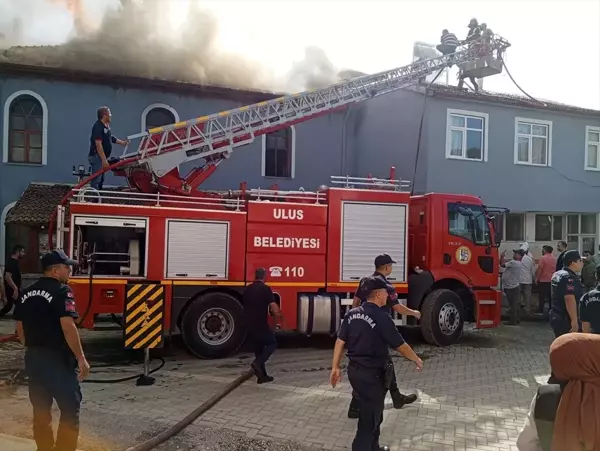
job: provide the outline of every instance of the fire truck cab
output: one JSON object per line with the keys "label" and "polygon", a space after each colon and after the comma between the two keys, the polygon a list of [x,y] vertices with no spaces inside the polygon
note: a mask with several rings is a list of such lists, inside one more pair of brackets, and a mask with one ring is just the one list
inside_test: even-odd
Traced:
{"label": "fire truck cab", "polygon": [[[316,191],[243,190],[219,196],[197,197],[139,193],[125,190],[95,192],[92,197],[86,189],[78,191],[66,207],[59,207],[57,221],[57,247],[65,247],[79,263],[70,280],[84,327],[95,328],[97,315],[110,314],[121,328],[129,286],[161,286],[164,297],[164,329],[170,334],[181,333],[188,349],[202,358],[222,357],[236,351],[245,339],[244,308],[241,294],[259,266],[267,269],[269,283],[286,319],[283,328],[308,335],[335,334],[345,311],[349,308],[360,278],[373,272],[374,256],[387,252],[397,261],[390,279],[404,303],[422,312],[420,323],[426,341],[438,345],[450,345],[459,338],[465,321],[474,321],[477,327],[496,327],[500,318],[501,296],[495,288],[498,278],[498,255],[493,228],[481,200],[472,196],[435,193],[411,197],[402,181],[341,177],[332,177],[334,186]],[[407,324],[406,318],[395,318],[398,325]],[[99,195],[100,201],[89,201]]]}

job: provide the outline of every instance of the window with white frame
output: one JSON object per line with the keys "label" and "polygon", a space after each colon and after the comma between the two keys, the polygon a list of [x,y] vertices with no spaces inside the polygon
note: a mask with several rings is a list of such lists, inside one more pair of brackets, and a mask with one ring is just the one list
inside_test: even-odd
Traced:
{"label": "window with white frame", "polygon": [[564,216],[560,215],[542,214],[535,214],[535,241],[556,241],[564,239],[563,227],[564,221]]}
{"label": "window with white frame", "polygon": [[262,177],[287,178],[293,179],[295,175],[295,128],[294,125],[263,135],[262,144]]}
{"label": "window with white frame", "polygon": [[505,215],[505,241],[523,241],[525,237],[525,214],[521,213],[509,213]]}
{"label": "window with white frame", "polygon": [[45,165],[47,161],[47,149],[48,109],[45,101],[38,93],[28,90],[23,90],[12,93],[6,100],[4,104],[3,131],[3,151],[2,162],[26,165]]}
{"label": "window with white frame", "polygon": [[551,146],[552,122],[534,119],[516,118],[515,123],[515,164],[526,164],[540,166],[551,166]]}
{"label": "window with white frame", "polygon": [[487,138],[488,122],[489,116],[485,113],[448,109],[447,122],[446,158],[453,159],[459,159],[475,161],[487,161]]}
{"label": "window with white frame", "polygon": [[596,127],[588,126],[586,129],[586,141],[585,158],[586,164],[585,169],[587,170],[600,171],[600,127]]}
{"label": "window with white frame", "polygon": [[153,128],[160,127],[178,122],[180,121],[179,115],[175,109],[169,105],[162,103],[155,103],[147,106],[143,111],[141,117],[141,128],[142,132],[146,131]]}
{"label": "window with white frame", "polygon": [[598,230],[597,227],[597,214],[567,214],[567,241],[569,249],[575,249],[581,252],[588,251],[595,255],[596,251],[596,238]]}

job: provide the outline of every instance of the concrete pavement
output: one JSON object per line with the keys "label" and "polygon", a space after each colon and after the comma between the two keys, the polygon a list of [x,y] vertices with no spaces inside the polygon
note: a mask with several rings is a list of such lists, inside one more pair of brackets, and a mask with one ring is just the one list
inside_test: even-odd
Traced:
{"label": "concrete pavement", "polygon": [[[467,331],[459,344],[446,348],[431,347],[413,338],[415,350],[423,357],[425,367],[418,373],[411,364],[396,356],[396,370],[401,390],[408,392],[419,390],[420,398],[416,403],[394,411],[388,398],[381,441],[393,450],[478,451],[516,451],[515,440],[537,386],[546,380],[549,372],[547,351],[553,337],[545,323],[531,324],[480,331]],[[332,352],[330,341],[302,340],[288,343],[282,339],[282,345],[268,366],[276,380],[273,384],[258,385],[248,382],[214,407],[177,438],[159,447],[161,451],[279,450],[347,450],[356,429],[356,421],[347,419],[346,414],[352,392],[345,376],[341,388],[332,389],[327,383]],[[251,356],[246,351],[224,360],[197,360],[178,350],[167,359],[166,367],[155,375],[158,383],[150,387],[136,387],[134,382],[108,385],[85,384],[80,447],[88,451],[108,451],[121,450],[150,437],[182,418],[246,369]],[[3,431],[16,435],[29,434],[30,409],[25,388],[20,388],[7,398],[0,395],[4,413],[2,425],[12,429]],[[97,333],[84,334],[86,350],[92,360],[99,359],[112,349],[119,356],[120,336],[103,337]],[[138,371],[140,366],[108,368],[95,367],[92,371],[93,378],[115,378]]]}
{"label": "concrete pavement", "polygon": [[19,437],[0,433],[0,450],[5,451],[36,451],[36,446],[34,441],[29,439]]}

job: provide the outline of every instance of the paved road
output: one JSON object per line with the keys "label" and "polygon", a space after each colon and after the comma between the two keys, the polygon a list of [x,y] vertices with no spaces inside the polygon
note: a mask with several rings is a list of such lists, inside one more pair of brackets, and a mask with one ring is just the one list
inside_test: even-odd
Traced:
{"label": "paved road", "polygon": [[[536,387],[547,379],[549,371],[547,352],[552,337],[544,323],[529,323],[518,327],[504,327],[495,330],[466,332],[459,344],[448,348],[436,348],[423,344],[413,330],[406,332],[424,361],[425,367],[419,374],[409,362],[396,358],[396,369],[401,389],[407,392],[419,389],[420,399],[413,405],[394,411],[388,398],[381,442],[395,450],[454,450],[503,451],[516,450],[515,440]],[[249,381],[207,413],[179,437],[161,446],[160,450],[200,450],[204,451],[239,450],[348,450],[355,431],[356,422],[345,418],[351,389],[346,380],[340,388],[333,389],[327,384],[332,346],[332,340],[284,339],[281,348],[275,355],[269,367],[276,379],[274,383],[260,386]],[[133,382],[109,385],[85,384],[81,448],[87,451],[121,450],[151,436],[180,419],[247,369],[251,354],[244,352],[227,359],[214,361],[196,360],[177,347],[169,354],[165,368],[156,374],[157,384],[151,387],[136,387]],[[28,437],[30,410],[25,389],[20,388],[12,393],[0,392],[3,414],[0,432]],[[118,336],[97,332],[85,337],[86,347],[94,360],[106,362],[122,359]],[[121,377],[138,370],[138,366],[103,368],[95,367],[93,378]],[[0,367],[14,357],[18,347],[0,346]]]}

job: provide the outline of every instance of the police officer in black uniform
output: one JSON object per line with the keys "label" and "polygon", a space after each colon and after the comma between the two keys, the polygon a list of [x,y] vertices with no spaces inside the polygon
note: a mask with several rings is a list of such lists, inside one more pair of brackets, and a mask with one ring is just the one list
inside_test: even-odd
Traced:
{"label": "police officer in black uniform", "polygon": [[592,289],[588,293],[584,294],[580,301],[580,319],[582,323],[582,331],[585,333],[589,333],[600,334],[600,265],[595,266],[596,288]]}
{"label": "police officer in black uniform", "polygon": [[348,377],[359,405],[359,417],[357,431],[352,446],[352,451],[384,451],[390,449],[379,444],[380,427],[383,417],[385,395],[392,379],[393,367],[390,363],[388,347],[395,349],[405,357],[414,362],[420,371],[423,363],[401,336],[388,313],[381,309],[386,303],[388,298],[388,284],[379,278],[372,277],[364,281],[367,301],[359,307],[351,309],[345,316],[340,329],[334,350],[330,382],[334,388],[341,379],[341,361],[345,344],[348,348]]}
{"label": "police officer in black uniform", "polygon": [[[388,298],[383,310],[390,314],[395,311],[403,315],[409,315],[420,319],[420,312],[409,308],[399,302],[396,291],[387,278],[392,272],[392,265],[396,263],[389,254],[381,254],[375,258],[375,272],[370,276],[361,279],[360,283],[354,298],[353,308],[357,307],[362,303],[366,302],[367,293],[366,286],[363,282],[367,281],[370,277],[374,277],[386,283],[388,294]],[[404,395],[399,391],[394,371],[393,376],[389,389],[393,404],[395,409],[400,409],[405,405],[413,403],[417,400],[417,394]],[[357,401],[353,395],[348,411],[348,418],[358,418],[359,416]],[[390,365],[394,366],[391,358]]]}
{"label": "police officer in black uniform", "polygon": [[579,331],[578,313],[578,304],[584,292],[584,288],[578,275],[584,265],[581,256],[577,250],[567,250],[563,256],[563,268],[559,271],[555,272],[551,281],[551,288],[552,304],[550,312],[550,323],[556,338],[570,332],[575,332]]}
{"label": "police officer in black uniform", "polygon": [[[82,397],[79,382],[88,375],[90,367],[84,355],[75,320],[78,316],[75,307],[74,295],[66,284],[70,274],[70,266],[76,264],[62,250],[55,250],[44,255],[41,260],[44,276],[23,291],[17,303],[14,316],[17,323],[17,332],[20,340],[26,347],[25,362],[29,388],[29,395],[33,408],[33,434],[39,451],[76,451],[79,432],[79,414]],[[51,412],[53,401],[56,401],[61,413],[56,441],[53,434]]]}

